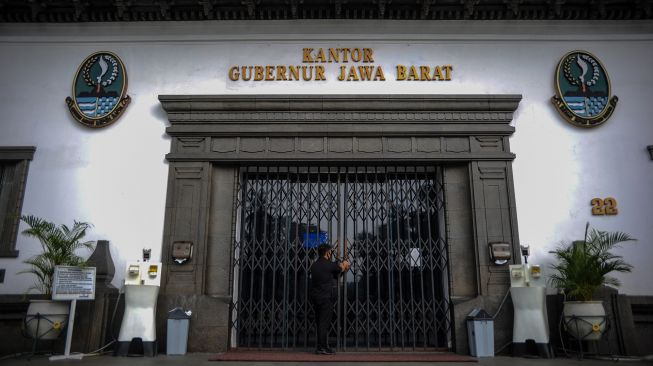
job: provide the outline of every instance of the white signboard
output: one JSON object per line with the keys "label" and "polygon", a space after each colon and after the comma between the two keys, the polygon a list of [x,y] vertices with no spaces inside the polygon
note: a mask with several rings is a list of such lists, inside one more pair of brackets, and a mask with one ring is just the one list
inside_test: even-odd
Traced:
{"label": "white signboard", "polygon": [[94,267],[55,266],[52,293],[52,300],[94,300],[95,296],[95,290],[96,268]]}

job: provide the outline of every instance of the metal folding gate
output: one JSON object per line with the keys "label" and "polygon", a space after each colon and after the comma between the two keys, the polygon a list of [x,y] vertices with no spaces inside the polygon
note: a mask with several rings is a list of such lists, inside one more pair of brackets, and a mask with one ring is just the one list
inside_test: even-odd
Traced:
{"label": "metal folding gate", "polygon": [[242,348],[309,348],[315,345],[314,313],[307,296],[309,284],[309,268],[317,256],[315,248],[322,242],[337,246],[337,255],[351,262],[351,268],[339,280],[339,298],[330,335],[332,345],[344,350],[390,349],[394,350],[450,348],[451,330],[447,247],[445,239],[442,168],[437,166],[361,166],[357,167],[242,167],[239,179],[239,193],[234,207],[238,217],[235,231],[233,289],[231,329],[232,345]]}

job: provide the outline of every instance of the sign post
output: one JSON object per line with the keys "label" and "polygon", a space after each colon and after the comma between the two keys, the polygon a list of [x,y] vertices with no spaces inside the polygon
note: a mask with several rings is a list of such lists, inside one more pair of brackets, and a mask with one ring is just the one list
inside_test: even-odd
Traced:
{"label": "sign post", "polygon": [[70,300],[71,302],[68,320],[65,349],[64,355],[49,357],[50,361],[70,359],[82,359],[84,354],[75,354],[71,355],[70,352],[76,307],[77,300],[95,300],[95,290],[96,268],[92,267],[56,266],[54,274],[52,296],[52,300]]}

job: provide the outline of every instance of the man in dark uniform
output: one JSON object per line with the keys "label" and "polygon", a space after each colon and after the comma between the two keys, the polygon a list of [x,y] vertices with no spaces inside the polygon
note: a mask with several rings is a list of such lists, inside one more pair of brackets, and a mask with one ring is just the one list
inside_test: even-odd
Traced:
{"label": "man in dark uniform", "polygon": [[311,277],[310,299],[313,305],[316,317],[317,335],[316,354],[336,354],[333,350],[328,347],[328,331],[330,327],[333,309],[337,299],[337,279],[339,274],[346,272],[349,268],[349,264],[347,261],[339,262],[331,262],[333,248],[327,244],[321,244],[318,248],[318,253],[319,257],[312,265],[310,269]]}

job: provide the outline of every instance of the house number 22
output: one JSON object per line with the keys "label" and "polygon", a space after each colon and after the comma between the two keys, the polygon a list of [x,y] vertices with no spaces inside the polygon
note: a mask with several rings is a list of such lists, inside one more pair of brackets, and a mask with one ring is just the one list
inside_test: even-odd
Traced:
{"label": "house number 22", "polygon": [[618,215],[617,203],[616,199],[612,197],[609,197],[604,199],[599,198],[595,198],[591,200],[592,210],[592,215]]}

